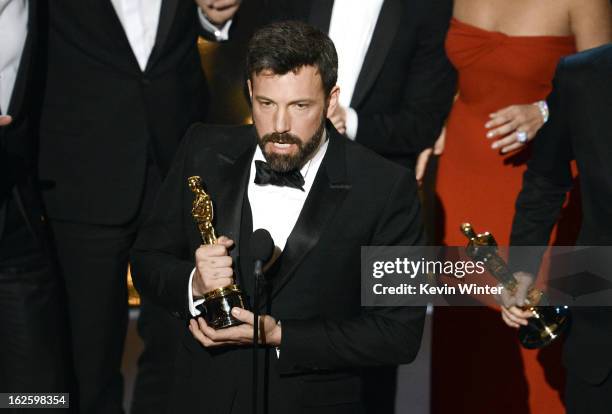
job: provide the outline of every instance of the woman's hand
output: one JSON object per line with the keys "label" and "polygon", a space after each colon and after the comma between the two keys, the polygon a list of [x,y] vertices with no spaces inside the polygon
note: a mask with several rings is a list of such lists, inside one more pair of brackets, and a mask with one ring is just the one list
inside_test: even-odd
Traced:
{"label": "woman's hand", "polygon": [[523,105],[512,105],[490,114],[490,120],[484,125],[488,130],[486,137],[496,141],[490,146],[495,150],[499,150],[503,154],[510,152],[523,146],[529,141],[534,138],[537,132],[544,123],[544,118],[540,109],[536,104],[525,104]]}

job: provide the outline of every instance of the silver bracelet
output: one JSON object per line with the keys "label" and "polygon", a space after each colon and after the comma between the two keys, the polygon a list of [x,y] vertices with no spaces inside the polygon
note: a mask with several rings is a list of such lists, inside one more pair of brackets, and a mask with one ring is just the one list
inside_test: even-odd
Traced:
{"label": "silver bracelet", "polygon": [[542,100],[541,100],[537,102],[533,104],[533,105],[537,106],[540,112],[543,119],[543,123],[547,122],[549,118],[549,110],[546,101]]}

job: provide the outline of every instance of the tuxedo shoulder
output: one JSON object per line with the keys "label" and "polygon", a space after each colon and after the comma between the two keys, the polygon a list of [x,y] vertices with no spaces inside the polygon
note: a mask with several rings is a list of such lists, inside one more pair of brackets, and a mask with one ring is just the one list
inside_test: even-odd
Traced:
{"label": "tuxedo shoulder", "polygon": [[593,68],[602,68],[602,65],[607,65],[608,68],[612,67],[612,44],[608,44],[590,49],[571,55],[565,57],[561,59],[558,70],[560,74],[572,76],[580,74]]}
{"label": "tuxedo shoulder", "polygon": [[378,180],[382,177],[388,182],[394,182],[413,173],[407,168],[403,167],[396,163],[389,160],[360,144],[352,141],[348,141],[346,147],[346,152],[347,172],[354,178],[365,178],[363,179],[373,178]]}
{"label": "tuxedo shoulder", "polygon": [[230,150],[234,148],[239,149],[251,145],[254,139],[252,125],[219,125],[207,124],[198,122],[191,125],[184,137],[187,142],[187,146],[194,151],[205,150],[212,150],[221,151]]}

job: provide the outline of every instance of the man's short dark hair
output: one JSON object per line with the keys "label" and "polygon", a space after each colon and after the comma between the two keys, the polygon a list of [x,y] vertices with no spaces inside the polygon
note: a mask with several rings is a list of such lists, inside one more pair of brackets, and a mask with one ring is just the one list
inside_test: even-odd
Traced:
{"label": "man's short dark hair", "polygon": [[295,73],[304,66],[313,66],[317,68],[322,80],[324,91],[328,96],[337,81],[338,59],[334,44],[326,34],[307,24],[296,21],[284,21],[267,25],[257,31],[249,41],[246,66],[246,76],[250,79],[253,74],[257,75],[264,71],[268,70],[277,75],[283,75],[291,71]]}

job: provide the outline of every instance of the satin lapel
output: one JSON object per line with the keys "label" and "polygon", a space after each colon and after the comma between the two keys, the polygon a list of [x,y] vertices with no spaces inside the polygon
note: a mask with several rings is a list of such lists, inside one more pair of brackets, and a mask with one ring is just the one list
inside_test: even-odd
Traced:
{"label": "satin lapel", "polygon": [[288,239],[281,257],[276,279],[272,281],[271,298],[274,298],[293,276],[297,268],[306,256],[317,244],[323,231],[327,228],[330,220],[351,187],[346,178],[345,147],[343,140],[333,128],[328,125],[328,131],[333,131],[330,135],[330,140],[327,152],[297,221]]}
{"label": "satin lapel", "polygon": [[308,19],[309,24],[319,29],[325,33],[328,33],[329,30],[334,0],[313,0],[311,5],[310,12]]}
{"label": "satin lapel", "polygon": [[254,277],[253,279],[254,262],[250,252],[250,241],[253,230],[253,222],[252,213],[248,197],[248,181],[244,189],[243,205],[242,210],[240,228],[240,238],[241,242],[236,249],[236,255],[233,256],[235,261],[234,270],[236,274],[235,279],[243,292],[252,300],[254,287]]}
{"label": "satin lapel", "polygon": [[[218,235],[224,235],[234,240],[236,246],[240,245],[241,234],[240,230],[243,205],[247,187],[250,169],[250,163],[254,153],[255,147],[244,151],[237,159],[232,159],[220,154],[217,155],[217,171],[219,176],[223,177],[223,182],[217,191],[213,200],[215,209],[215,227]],[[233,258],[238,254],[238,249],[234,248],[231,252]]]}
{"label": "satin lapel", "polygon": [[359,76],[357,80],[354,93],[351,102],[351,107],[356,108],[360,105],[375,81],[386,59],[386,56],[397,32],[401,19],[403,8],[401,0],[384,0],[379,15]]}
{"label": "satin lapel", "polygon": [[133,63],[138,69],[138,61],[135,56],[122,24],[111,0],[96,0],[93,4],[99,4],[102,9],[100,17],[102,21],[106,20],[106,23],[102,23],[109,37],[117,42],[132,57]]}
{"label": "satin lapel", "polygon": [[99,14],[95,17],[99,17],[101,26],[111,40],[110,44],[113,45],[113,51],[116,56],[114,63],[116,66],[132,73],[136,71],[140,74],[141,70],[129,40],[127,36],[111,0],[94,0],[92,7],[98,7],[101,9]]}
{"label": "satin lapel", "polygon": [[[156,37],[156,41],[149,60],[147,64],[147,70],[157,61],[165,44],[174,20],[178,4],[178,0],[162,0],[160,12],[159,21]],[[196,7],[194,3],[194,9]]]}
{"label": "satin lapel", "polygon": [[218,236],[224,235],[234,240],[234,248],[229,251],[234,263],[235,281],[248,295],[252,289],[250,277],[245,272],[248,258],[243,257],[248,249],[249,237],[253,230],[242,228],[253,220],[242,220],[245,214],[251,215],[250,208],[247,197],[247,192],[251,161],[255,150],[255,140],[254,145],[237,158],[233,159],[221,154],[217,155],[217,165],[219,177],[223,177],[223,181],[215,196],[215,213],[217,221],[215,225]]}
{"label": "satin lapel", "polygon": [[[253,155],[255,151],[256,139],[253,133],[253,129],[248,129],[248,137],[239,137],[241,142],[244,138],[253,145],[246,144],[243,150],[235,154],[220,153],[216,155],[216,175],[223,178],[216,186],[213,197],[215,212],[215,220],[214,225],[218,236],[226,236],[233,240],[236,247],[240,247],[240,226],[242,218],[242,213]],[[236,260],[239,248],[235,248],[230,251],[232,256]],[[204,186],[206,190],[206,177],[202,176]]]}

